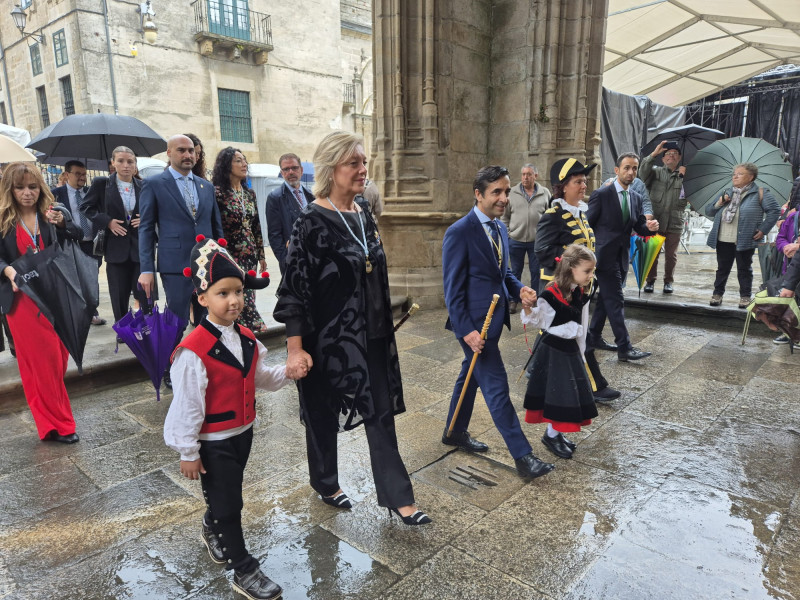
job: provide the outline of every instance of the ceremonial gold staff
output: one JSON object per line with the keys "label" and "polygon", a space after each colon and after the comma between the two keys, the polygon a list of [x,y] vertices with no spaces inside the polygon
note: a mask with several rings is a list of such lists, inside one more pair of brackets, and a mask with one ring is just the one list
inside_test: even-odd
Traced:
{"label": "ceremonial gold staff", "polygon": [[394,332],[397,332],[398,330],[408,319],[411,316],[419,309],[419,304],[413,303],[409,310],[406,313],[394,327]]}
{"label": "ceremonial gold staff", "polygon": [[[455,409],[445,437],[450,437],[464,398],[466,390],[479,354],[479,352],[475,352],[473,357]],[[499,294],[494,294],[484,322],[480,336],[482,340],[486,339],[487,334],[494,311],[499,298]]]}

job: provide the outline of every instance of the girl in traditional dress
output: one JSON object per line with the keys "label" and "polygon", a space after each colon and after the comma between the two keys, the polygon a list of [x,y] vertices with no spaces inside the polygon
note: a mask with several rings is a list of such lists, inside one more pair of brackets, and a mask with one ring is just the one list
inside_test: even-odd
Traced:
{"label": "girl in traditional dress", "polygon": [[29,250],[35,253],[67,237],[78,241],[82,235],[80,228],[72,222],[66,222],[63,214],[50,209],[56,200],[45,184],[41,172],[30,163],[17,162],[7,165],[0,181],[0,296],[0,307],[7,318],[15,343],[15,348],[23,389],[40,438],[69,444],[79,441],[69,399],[64,383],[64,375],[67,367],[68,353],[51,324],[32,300],[17,288],[17,272],[11,263]]}
{"label": "girl in traditional dress", "polygon": [[524,309],[521,315],[523,324],[545,330],[534,354],[532,372],[524,400],[527,423],[549,423],[541,442],[555,455],[564,458],[571,458],[576,445],[566,438],[562,433],[577,432],[597,415],[590,377],[584,359],[584,354],[588,324],[588,289],[592,281],[596,260],[594,254],[583,245],[571,244],[557,260],[557,264],[553,279],[547,286],[532,309]]}

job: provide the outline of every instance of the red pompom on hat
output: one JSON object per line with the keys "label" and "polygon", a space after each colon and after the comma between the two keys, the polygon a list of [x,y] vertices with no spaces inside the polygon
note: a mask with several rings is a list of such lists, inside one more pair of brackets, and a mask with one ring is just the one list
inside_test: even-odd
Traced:
{"label": "red pompom on hat", "polygon": [[183,271],[183,275],[188,278],[190,278],[192,275],[191,268],[189,267],[185,267]]}
{"label": "red pompom on hat", "polygon": [[269,273],[267,271],[263,271],[260,276],[263,278],[269,278]]}
{"label": "red pompom on hat", "polygon": [[206,238],[205,237],[203,234],[198,234],[195,239],[197,243],[198,243],[202,241]]}
{"label": "red pompom on hat", "polygon": [[221,248],[226,248],[228,243],[224,238],[219,238],[217,242]]}
{"label": "red pompom on hat", "polygon": [[252,269],[250,269],[247,273],[249,276],[254,277],[256,276],[256,272]]}

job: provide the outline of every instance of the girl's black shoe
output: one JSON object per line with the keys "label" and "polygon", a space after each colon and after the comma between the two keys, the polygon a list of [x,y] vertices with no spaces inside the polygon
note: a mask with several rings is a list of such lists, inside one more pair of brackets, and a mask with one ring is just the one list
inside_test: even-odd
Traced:
{"label": "girl's black shoe", "polygon": [[345,509],[352,509],[352,504],[350,500],[346,494],[343,492],[339,494],[331,497],[320,496],[323,501],[327,504],[336,508]]}
{"label": "girl's black shoe", "polygon": [[402,516],[396,508],[388,508],[390,519],[393,513],[397,514],[402,520],[404,524],[412,526],[424,525],[432,522],[432,519],[428,515],[423,512],[418,510],[408,516]]}
{"label": "girl's black shoe", "polygon": [[574,451],[576,448],[576,444],[568,439],[567,439],[560,431],[556,437],[560,439],[569,449]]}

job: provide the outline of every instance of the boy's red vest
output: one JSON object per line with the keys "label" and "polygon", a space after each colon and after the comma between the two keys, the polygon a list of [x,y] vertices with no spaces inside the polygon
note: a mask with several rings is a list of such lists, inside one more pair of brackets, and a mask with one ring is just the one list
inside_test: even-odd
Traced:
{"label": "boy's red vest", "polygon": [[179,344],[177,348],[185,348],[195,353],[201,360],[206,370],[208,381],[205,400],[206,416],[200,433],[213,433],[235,428],[252,423],[255,417],[255,385],[254,378],[258,355],[254,334],[248,328],[236,326],[242,340],[244,368],[242,367],[220,340],[218,330],[204,320],[200,325]]}

